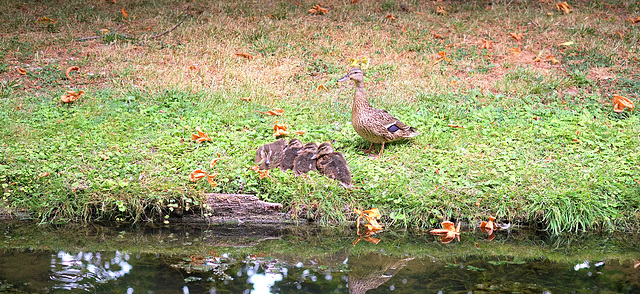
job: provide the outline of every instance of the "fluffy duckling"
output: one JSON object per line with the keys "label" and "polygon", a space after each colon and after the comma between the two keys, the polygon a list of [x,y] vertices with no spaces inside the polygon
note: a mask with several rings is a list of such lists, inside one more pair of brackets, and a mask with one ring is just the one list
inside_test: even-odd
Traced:
{"label": "fluffy duckling", "polygon": [[330,178],[338,181],[346,188],[352,189],[351,175],[346,161],[342,153],[335,152],[332,146],[329,142],[325,142],[318,147],[317,152],[314,157],[317,161],[316,162],[317,168],[320,173]]}
{"label": "fluffy duckling", "polygon": [[260,147],[256,150],[255,160],[255,164],[258,165],[261,170],[268,170],[273,169],[279,166],[284,156],[284,150],[286,143],[285,139],[280,139],[274,142],[264,145]]}
{"label": "fluffy duckling", "polygon": [[368,152],[371,152],[374,144],[381,144],[381,148],[378,156],[382,154],[385,143],[414,137],[420,134],[415,128],[406,125],[390,114],[386,111],[372,107],[369,102],[364,87],[364,75],[361,69],[354,67],[348,72],[346,76],[337,81],[342,82],[349,80],[354,81],[355,91],[352,107],[352,125],[355,131],[363,138],[371,143]]}
{"label": "fluffy duckling", "polygon": [[297,139],[291,139],[288,144],[284,149],[284,155],[282,160],[280,166],[281,171],[292,170],[293,168],[295,159],[301,151],[303,147],[303,145],[301,141]]}
{"label": "fluffy duckling", "polygon": [[294,163],[293,169],[296,176],[301,176],[299,175],[305,174],[311,171],[317,170],[316,165],[316,161],[314,157],[317,151],[318,145],[313,142],[304,145],[298,156],[295,158]]}

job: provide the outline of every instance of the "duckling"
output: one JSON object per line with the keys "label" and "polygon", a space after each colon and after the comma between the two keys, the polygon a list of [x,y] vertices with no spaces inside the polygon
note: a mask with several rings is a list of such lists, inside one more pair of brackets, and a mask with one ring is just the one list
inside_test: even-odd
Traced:
{"label": "duckling", "polygon": [[313,157],[317,151],[318,145],[313,142],[304,145],[301,151],[299,151],[299,155],[295,158],[293,168],[295,175],[298,176],[305,174],[310,171],[317,170],[316,161]]}
{"label": "duckling", "polygon": [[364,88],[364,75],[360,68],[354,67],[348,72],[346,76],[337,81],[342,82],[349,80],[353,80],[355,85],[355,93],[352,106],[352,126],[359,135],[371,144],[367,153],[371,153],[374,144],[381,144],[381,148],[378,156],[382,154],[385,143],[414,137],[420,134],[416,129],[406,125],[399,120],[388,113],[387,111],[371,107]]}
{"label": "duckling", "polygon": [[286,143],[285,139],[280,139],[274,142],[264,145],[260,147],[256,150],[255,160],[255,164],[258,165],[261,170],[268,170],[273,169],[279,166],[282,160],[284,155],[283,150],[285,147]]}
{"label": "duckling", "polygon": [[301,141],[297,139],[291,139],[288,144],[284,149],[284,155],[282,160],[280,164],[280,170],[284,172],[284,171],[293,169],[295,159],[301,151],[303,147],[303,145]]}
{"label": "duckling", "polygon": [[332,145],[328,142],[326,142],[321,144],[313,158],[317,160],[316,163],[318,171],[322,174],[330,178],[339,181],[345,188],[352,189],[351,175],[346,161],[342,153],[334,152]]}

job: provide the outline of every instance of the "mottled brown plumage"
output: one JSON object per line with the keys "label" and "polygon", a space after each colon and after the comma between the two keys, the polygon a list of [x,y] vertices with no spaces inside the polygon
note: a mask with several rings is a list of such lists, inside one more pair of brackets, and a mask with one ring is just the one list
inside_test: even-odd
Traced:
{"label": "mottled brown plumage", "polygon": [[281,171],[292,170],[294,165],[295,158],[299,155],[303,147],[303,145],[301,141],[297,139],[292,139],[284,149],[284,155],[282,160],[280,166]]}
{"label": "mottled brown plumage", "polygon": [[299,175],[305,174],[311,171],[317,170],[316,165],[316,161],[314,157],[317,151],[318,145],[313,142],[304,145],[303,149],[301,151],[294,161],[293,169],[296,176],[301,176]]}
{"label": "mottled brown plumage", "polygon": [[320,173],[332,179],[339,181],[345,188],[352,188],[351,175],[346,161],[342,153],[335,152],[331,144],[327,142],[320,145],[315,156],[317,168]]}
{"label": "mottled brown plumage", "polygon": [[280,139],[274,142],[264,145],[260,147],[256,150],[255,159],[255,164],[258,165],[261,170],[268,170],[273,169],[279,166],[283,158],[284,154],[283,150],[284,150],[286,143],[285,139]]}
{"label": "mottled brown plumage", "polygon": [[385,143],[418,136],[419,132],[414,128],[406,125],[388,113],[387,111],[371,107],[368,100],[364,87],[364,76],[362,70],[358,68],[352,68],[345,77],[338,80],[339,83],[349,79],[354,81],[355,91],[352,108],[352,125],[356,132],[363,138],[371,143],[369,150],[370,152],[375,143],[381,144],[381,149],[379,155],[382,154]]}

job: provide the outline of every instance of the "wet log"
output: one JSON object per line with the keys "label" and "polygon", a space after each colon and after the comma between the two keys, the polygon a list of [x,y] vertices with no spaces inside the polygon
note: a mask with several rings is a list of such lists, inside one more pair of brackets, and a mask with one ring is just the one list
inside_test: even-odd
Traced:
{"label": "wet log", "polygon": [[255,222],[264,223],[283,222],[282,204],[277,203],[273,203],[262,201],[253,195],[239,194],[227,194],[211,193],[206,195],[206,203],[210,209],[208,212],[207,220],[214,222]]}

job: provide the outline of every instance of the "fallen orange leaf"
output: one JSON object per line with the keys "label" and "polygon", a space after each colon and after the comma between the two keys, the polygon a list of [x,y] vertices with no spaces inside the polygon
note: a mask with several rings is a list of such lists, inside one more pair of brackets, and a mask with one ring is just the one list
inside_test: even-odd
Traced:
{"label": "fallen orange leaf", "polygon": [[121,12],[124,18],[128,18],[128,14],[124,8],[123,9],[122,7]]}
{"label": "fallen orange leaf", "polygon": [[49,176],[51,174],[48,172],[44,172],[39,175],[40,178]]}
{"label": "fallen orange leaf", "polygon": [[84,92],[85,91],[77,91],[79,92],[71,91],[66,91],[67,94],[61,96],[61,101],[65,103],[70,103],[78,99]]}
{"label": "fallen orange leaf", "polygon": [[489,40],[483,39],[482,40],[482,44],[481,49],[490,49],[493,43],[494,42]]}
{"label": "fallen orange leaf", "polygon": [[207,174],[207,178],[210,185],[211,183],[212,187],[216,187],[217,185],[217,184],[213,179],[219,174],[217,173],[211,175]]}
{"label": "fallen orange leaf", "polygon": [[521,52],[520,48],[516,47],[512,48],[509,48],[508,50],[511,54],[516,56],[520,54]]}
{"label": "fallen orange leaf", "polygon": [[445,38],[441,35],[436,33],[433,33],[433,37],[437,39],[443,39]]}
{"label": "fallen orange leaf", "polygon": [[639,17],[635,19],[629,19],[629,21],[633,24],[640,23],[640,17]]}
{"label": "fallen orange leaf", "polygon": [[280,123],[279,125],[277,120],[274,124],[273,130],[274,130],[274,137],[283,136],[289,135],[289,132],[287,132],[287,126],[284,124],[280,125]]}
{"label": "fallen orange leaf", "polygon": [[251,100],[251,98],[249,97],[243,97],[241,98],[240,99],[240,100],[250,102]]}
{"label": "fallen orange leaf", "polygon": [[209,165],[211,169],[212,168],[214,168],[212,167],[216,165],[215,164],[222,158],[215,158],[211,160]]}
{"label": "fallen orange leaf", "polygon": [[523,33],[517,34],[514,32],[509,32],[508,34],[517,41],[521,41],[521,38],[523,37]]}
{"label": "fallen orange leaf", "polygon": [[442,57],[438,59],[436,59],[433,63],[433,65],[437,64],[444,60],[445,61],[450,62],[451,60],[451,59],[447,57],[447,52],[444,50],[436,53]]}
{"label": "fallen orange leaf", "polygon": [[493,231],[497,229],[497,225],[492,221],[495,221],[495,217],[490,216],[488,222],[482,221],[480,225],[479,226],[482,232],[488,232],[490,236],[491,235]]}
{"label": "fallen orange leaf", "polygon": [[456,228],[454,223],[449,221],[445,221],[443,222],[442,223],[443,229],[436,229],[429,231],[433,235],[437,235],[442,236],[441,241],[441,243],[448,243],[452,241],[456,238],[460,241],[460,229],[461,223],[459,222]]}
{"label": "fallen orange leaf", "polygon": [[302,135],[307,132],[306,131],[306,130],[298,130],[300,131],[295,131],[294,134],[298,135]]}
{"label": "fallen orange leaf", "polygon": [[395,21],[396,19],[392,14],[388,14],[386,17],[388,20]]}
{"label": "fallen orange leaf", "polygon": [[208,133],[205,133],[201,131],[200,127],[196,127],[197,134],[193,134],[192,132],[191,137],[194,142],[199,143],[206,141],[211,141],[213,140],[209,137]]}
{"label": "fallen orange leaf", "polygon": [[38,18],[37,22],[40,23],[56,23],[56,21],[49,18],[45,16],[43,17]]}
{"label": "fallen orange leaf", "polygon": [[448,127],[455,128],[463,128],[462,126],[453,124],[448,124]]}
{"label": "fallen orange leaf", "polygon": [[566,14],[571,13],[569,12],[573,11],[573,10],[567,2],[561,2],[563,3],[559,3],[555,4],[555,6],[558,10],[562,11]]}
{"label": "fallen orange leaf", "polygon": [[553,65],[554,63],[554,65],[559,63],[560,61],[557,59],[556,59],[554,55],[550,55],[545,58],[549,60],[550,60]]}
{"label": "fallen orange leaf", "polygon": [[256,171],[259,175],[259,179],[269,178],[273,178],[269,175],[269,170],[262,170],[258,167],[260,166],[253,166],[249,169]]}
{"label": "fallen orange leaf", "polygon": [[358,233],[360,235],[359,233],[360,223],[361,218],[364,217],[369,223],[370,224],[365,224],[365,228],[366,227],[368,231],[376,232],[381,231],[383,230],[383,226],[377,222],[376,218],[382,217],[381,216],[378,209],[379,208],[373,208],[373,209],[361,211],[357,209],[354,209],[355,213],[359,214],[356,221],[357,225]]}
{"label": "fallen orange leaf", "polygon": [[308,13],[315,15],[318,15],[323,14],[328,12],[328,9],[321,7],[321,4],[316,4],[318,5],[312,6],[314,7],[310,9],[309,8]]}
{"label": "fallen orange leaf", "polygon": [[325,90],[323,91],[328,92],[328,88],[323,84],[322,84],[318,86],[315,91],[317,95],[317,93],[321,90]]}
{"label": "fallen orange leaf", "polygon": [[443,15],[447,15],[447,13],[445,9],[441,6],[437,6],[436,11],[438,13]]}
{"label": "fallen orange leaf", "polygon": [[238,56],[248,59],[254,59],[254,56],[248,53],[244,52],[236,52],[235,55]]}
{"label": "fallen orange leaf", "polygon": [[629,108],[632,112],[634,108],[634,105],[632,101],[625,97],[615,94],[614,93],[612,103],[614,107],[614,111],[618,113],[623,112],[625,108]]}
{"label": "fallen orange leaf", "polygon": [[65,74],[67,78],[67,79],[72,80],[69,74],[72,71],[78,71],[79,69],[79,67],[77,66],[72,66],[67,68]]}
{"label": "fallen orange leaf", "polygon": [[283,115],[284,111],[283,109],[274,109],[266,112],[256,111],[263,114],[272,116],[274,115],[279,116]]}
{"label": "fallen orange leaf", "polygon": [[18,68],[20,67],[16,68],[16,70],[17,70],[19,74],[24,75],[26,75],[26,70],[23,68]]}
{"label": "fallen orange leaf", "polygon": [[204,177],[207,176],[207,172],[201,169],[197,169],[193,171],[190,174],[189,180],[192,182],[195,182]]}

